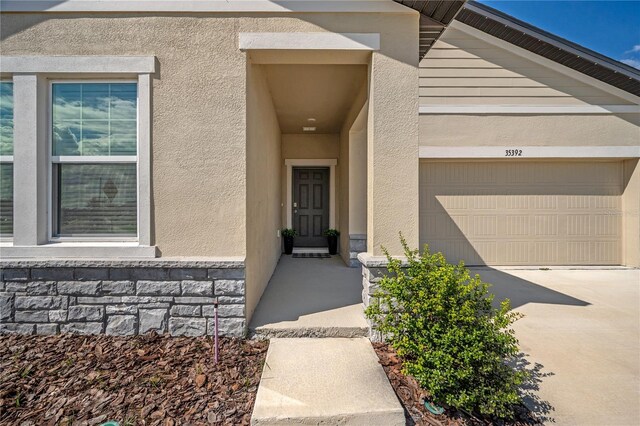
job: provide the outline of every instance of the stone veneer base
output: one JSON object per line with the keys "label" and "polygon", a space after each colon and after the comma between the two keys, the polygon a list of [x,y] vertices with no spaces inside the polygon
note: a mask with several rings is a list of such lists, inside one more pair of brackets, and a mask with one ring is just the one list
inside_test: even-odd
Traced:
{"label": "stone veneer base", "polygon": [[0,260],[0,333],[53,334],[68,332],[86,334],[133,335],[154,331],[179,336],[199,336],[214,334],[214,312],[213,303],[216,297],[219,302],[219,330],[221,335],[240,337],[246,336],[245,305],[245,266],[243,260],[235,259],[214,260],[200,259],[187,260],[158,258],[139,260],[73,260],[69,259],[51,260]]}
{"label": "stone veneer base", "polygon": [[[362,283],[363,287],[362,294],[362,299],[365,309],[373,302],[373,295],[379,288],[379,282],[388,272],[387,268],[388,262],[385,256],[372,256],[367,253],[359,253],[357,257],[362,267]],[[383,339],[380,333],[375,329],[375,325],[370,319],[366,318],[369,328],[369,338],[373,341],[382,341]]]}
{"label": "stone veneer base", "polygon": [[358,259],[359,252],[360,253],[366,252],[367,248],[367,238],[365,234],[349,234],[349,267],[360,267],[360,262]]}

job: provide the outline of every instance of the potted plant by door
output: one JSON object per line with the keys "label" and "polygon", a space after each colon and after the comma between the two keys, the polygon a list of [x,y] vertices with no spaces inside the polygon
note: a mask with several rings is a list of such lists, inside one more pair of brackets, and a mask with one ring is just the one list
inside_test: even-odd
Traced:
{"label": "potted plant by door", "polygon": [[294,242],[294,238],[296,234],[296,230],[289,228],[284,228],[281,232],[282,235],[284,240],[284,246],[285,254],[289,255],[292,254]]}
{"label": "potted plant by door", "polygon": [[328,246],[329,254],[333,255],[337,254],[338,240],[340,233],[338,230],[334,229],[327,229],[324,234],[327,238],[328,242]]}

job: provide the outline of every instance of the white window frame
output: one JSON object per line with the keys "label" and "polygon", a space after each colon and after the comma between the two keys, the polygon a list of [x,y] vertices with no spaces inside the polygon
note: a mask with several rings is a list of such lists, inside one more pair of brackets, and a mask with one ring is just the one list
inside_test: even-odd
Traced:
{"label": "white window frame", "polygon": [[[140,118],[138,113],[140,101],[138,93],[140,85],[136,79],[52,79],[48,81],[48,106],[47,110],[48,124],[47,146],[48,158],[47,166],[48,186],[47,196],[48,214],[48,227],[47,234],[49,242],[86,242],[90,241],[101,242],[134,242],[140,239],[140,196],[139,183],[141,175],[138,165],[139,139],[140,128],[139,123]],[[136,155],[130,156],[53,156],[53,84],[89,84],[93,83],[100,84],[135,83],[137,88],[136,109]],[[131,164],[136,163],[136,185],[137,189],[136,200],[136,236],[82,236],[55,236],[54,212],[57,208],[53,195],[55,186],[53,175],[54,164]]]}
{"label": "white window frame", "polygon": [[[92,258],[155,257],[157,253],[156,247],[151,245],[151,168],[150,151],[152,76],[155,72],[156,60],[154,56],[64,56],[31,56],[15,57],[1,56],[3,74],[12,75],[14,87],[14,228],[12,241],[0,240],[0,257],[5,258]],[[126,82],[137,81],[138,92],[137,119],[137,155],[110,158],[103,162],[121,162],[125,160],[137,160],[137,238],[117,237],[53,237],[52,216],[52,161],[89,163],[93,157],[53,156],[51,148],[52,102],[51,89],[54,82],[76,83],[99,82]]]}
{"label": "white window frame", "polygon": [[[0,155],[0,163],[8,163],[13,165],[14,161],[14,155]],[[11,235],[0,235],[0,243],[5,242],[13,242],[13,230]],[[11,82],[13,85],[13,79],[8,77],[0,78],[0,82]],[[14,200],[15,198],[15,181],[13,185],[14,189]],[[15,215],[15,207],[14,209],[14,217]]]}

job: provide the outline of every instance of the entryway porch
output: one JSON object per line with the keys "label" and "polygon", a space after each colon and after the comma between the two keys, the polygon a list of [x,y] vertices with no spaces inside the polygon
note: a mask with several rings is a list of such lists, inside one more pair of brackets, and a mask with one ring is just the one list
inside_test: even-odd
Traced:
{"label": "entryway porch", "polygon": [[249,328],[251,334],[261,338],[284,337],[353,337],[368,336],[368,326],[364,316],[362,300],[362,285],[361,268],[349,268],[339,256],[333,256],[329,258],[294,258],[288,255],[282,255],[265,291],[253,315]]}

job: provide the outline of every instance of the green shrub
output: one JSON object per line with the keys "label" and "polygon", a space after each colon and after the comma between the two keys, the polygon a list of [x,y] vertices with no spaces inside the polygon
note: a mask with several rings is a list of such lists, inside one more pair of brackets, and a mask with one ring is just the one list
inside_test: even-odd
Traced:
{"label": "green shrub", "polygon": [[328,229],[324,231],[324,235],[328,237],[337,237],[341,234],[340,233],[337,229],[328,228],[330,229]]}
{"label": "green shrub", "polygon": [[297,235],[297,231],[295,229],[289,228],[283,228],[281,231],[281,235],[284,237],[294,237]]}
{"label": "green shrub", "polygon": [[401,240],[407,260],[404,266],[400,260],[391,258],[386,250],[389,274],[381,280],[373,300],[379,300],[367,308],[366,313],[403,361],[404,373],[413,376],[430,395],[434,402],[473,412],[505,419],[513,418],[513,406],[522,402],[517,390],[527,377],[527,372],[514,370],[508,363],[519,353],[518,342],[510,325],[521,316],[511,311],[509,300],[502,301],[499,308],[492,307],[493,295],[488,292],[489,285],[481,281],[480,276],[471,277],[463,263],[456,265],[449,264],[441,253],[430,253],[427,245],[421,255],[418,250],[411,250],[401,234]]}

